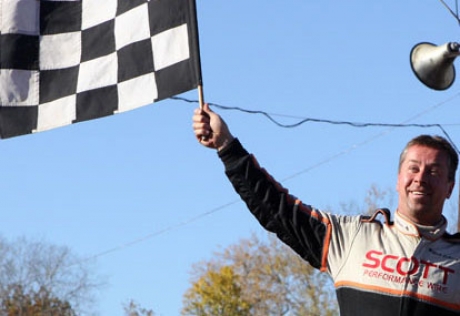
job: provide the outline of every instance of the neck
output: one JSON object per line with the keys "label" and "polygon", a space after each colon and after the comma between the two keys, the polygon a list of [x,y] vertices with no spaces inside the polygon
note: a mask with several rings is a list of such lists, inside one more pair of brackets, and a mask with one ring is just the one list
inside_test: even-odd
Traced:
{"label": "neck", "polygon": [[447,221],[444,216],[441,216],[441,218],[433,224],[429,224],[427,225],[419,223],[416,222],[412,220],[407,216],[398,211],[397,210],[398,216],[406,222],[411,224],[417,230],[419,235],[425,237],[429,239],[436,239],[440,237],[443,233],[445,230],[447,223]]}

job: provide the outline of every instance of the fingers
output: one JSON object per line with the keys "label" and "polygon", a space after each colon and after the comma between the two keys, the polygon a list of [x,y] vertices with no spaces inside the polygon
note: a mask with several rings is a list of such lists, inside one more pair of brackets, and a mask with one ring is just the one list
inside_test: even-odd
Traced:
{"label": "fingers", "polygon": [[198,140],[204,144],[205,144],[204,141],[211,135],[212,131],[210,121],[210,117],[208,113],[201,109],[195,109],[193,117],[193,128],[195,135]]}
{"label": "fingers", "polygon": [[211,110],[208,103],[204,103],[202,108],[205,112],[210,113],[213,111]]}
{"label": "fingers", "polygon": [[226,143],[233,138],[228,129],[225,123],[218,114],[215,113],[210,109],[208,104],[204,104],[202,107],[194,110],[193,121],[193,129],[196,137],[199,142],[206,147],[218,149],[221,145]]}
{"label": "fingers", "polygon": [[209,138],[209,137],[211,134],[211,130],[208,124],[198,123],[194,123],[193,126],[193,128],[195,135],[197,139],[202,140],[205,138]]}

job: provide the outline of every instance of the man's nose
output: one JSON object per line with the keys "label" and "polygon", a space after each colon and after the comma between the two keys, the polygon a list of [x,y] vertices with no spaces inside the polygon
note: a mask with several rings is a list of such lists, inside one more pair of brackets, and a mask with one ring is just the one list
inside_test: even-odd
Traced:
{"label": "man's nose", "polygon": [[428,180],[429,175],[429,171],[427,169],[423,168],[421,168],[417,174],[415,176],[414,180],[420,183],[426,183]]}

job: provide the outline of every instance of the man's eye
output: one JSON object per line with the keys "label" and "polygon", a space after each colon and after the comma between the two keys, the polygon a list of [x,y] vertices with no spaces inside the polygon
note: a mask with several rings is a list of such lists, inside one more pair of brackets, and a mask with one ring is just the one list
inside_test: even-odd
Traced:
{"label": "man's eye", "polygon": [[419,168],[416,166],[409,166],[408,170],[411,172],[415,172],[414,173],[419,171]]}

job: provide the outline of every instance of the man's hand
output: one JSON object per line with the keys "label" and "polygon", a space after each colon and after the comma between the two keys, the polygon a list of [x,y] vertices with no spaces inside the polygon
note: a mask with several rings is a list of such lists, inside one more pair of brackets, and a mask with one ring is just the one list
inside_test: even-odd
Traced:
{"label": "man's hand", "polygon": [[204,104],[202,109],[195,109],[193,117],[193,129],[196,137],[199,142],[206,147],[215,149],[220,150],[224,148],[227,144],[233,140],[233,137],[229,131],[227,124],[223,120],[219,115],[211,111],[208,104]]}

